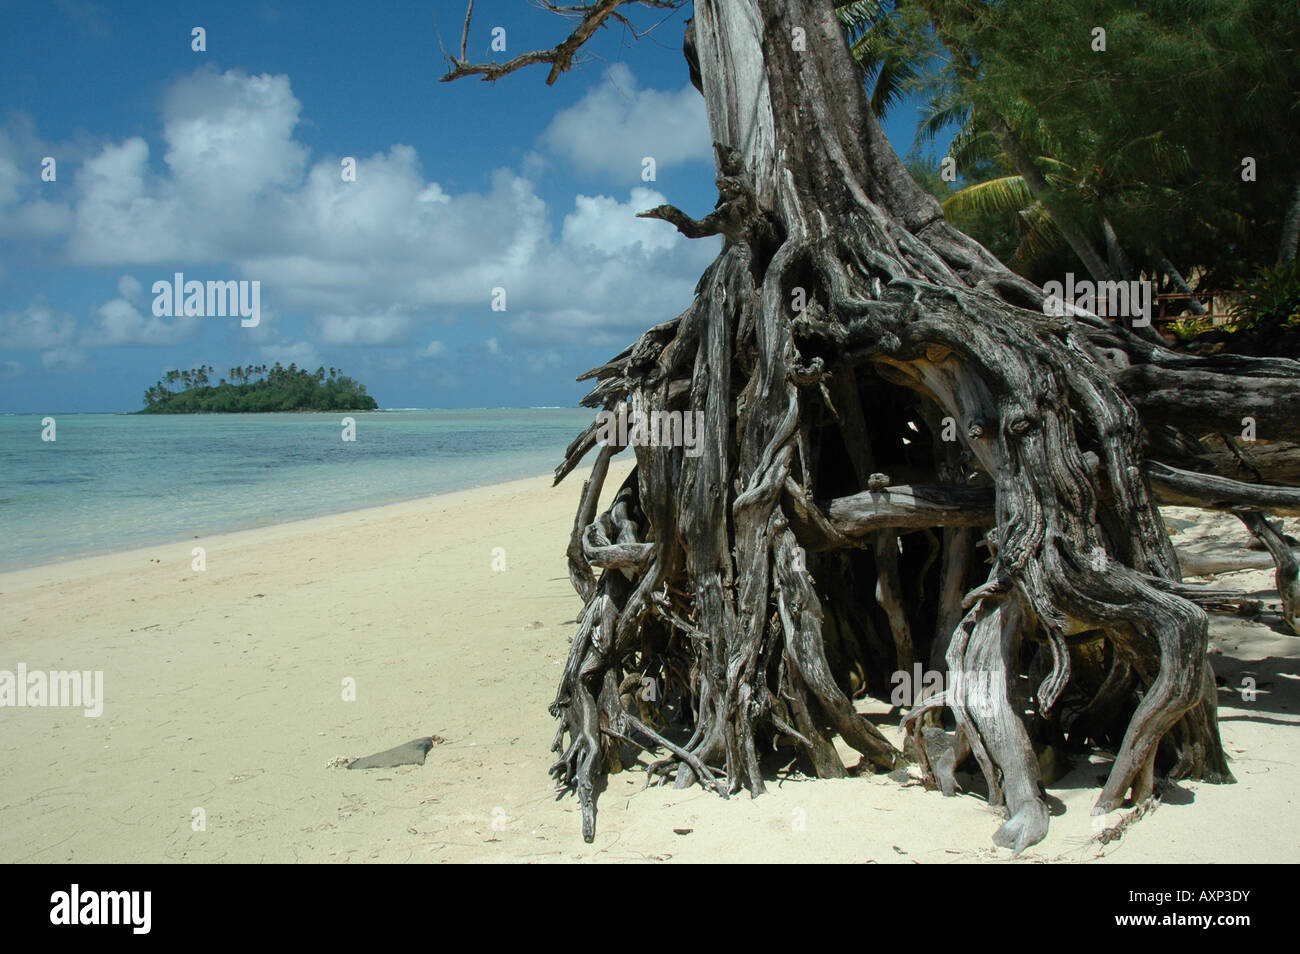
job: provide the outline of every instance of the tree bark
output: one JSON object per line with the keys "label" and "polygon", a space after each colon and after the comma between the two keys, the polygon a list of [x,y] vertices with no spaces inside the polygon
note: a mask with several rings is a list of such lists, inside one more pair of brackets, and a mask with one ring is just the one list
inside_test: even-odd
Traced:
{"label": "tree bark", "polygon": [[[1300,363],[1278,359],[1189,359],[1091,315],[1045,317],[1042,293],[944,220],[936,202],[912,183],[873,116],[831,5],[813,0],[696,0],[684,50],[692,78],[704,96],[717,155],[719,204],[704,220],[666,206],[650,212],[690,234],[723,234],[723,250],[702,276],[692,305],[583,378],[595,378],[589,407],[702,411],[704,444],[698,457],[661,443],[635,445],[636,468],[606,513],[592,518],[608,448],[583,494],[568,551],[571,577],[585,604],[551,711],[557,719],[555,777],[578,793],[586,839],[595,837],[597,784],[629,740],[667,753],[648,774],[719,791],[762,793],[774,760],[797,760],[823,778],[847,774],[830,739],[836,734],[862,755],[862,769],[894,769],[904,756],[851,702],[855,692],[884,696],[910,661],[946,657],[951,676],[980,674],[994,690],[970,696],[971,681],[941,697],[957,714],[958,738],[941,769],[947,791],[959,756],[975,754],[1008,818],[994,839],[1018,852],[1041,839],[1048,826],[1027,721],[1031,709],[1046,718],[1072,679],[1071,640],[1105,646],[1110,671],[1088,712],[1099,733],[1120,735],[1117,756],[1093,810],[1102,813],[1153,794],[1157,767],[1171,776],[1232,781],[1218,732],[1206,615],[1183,584],[1148,475],[1167,493],[1211,503],[1293,499],[1258,473],[1249,487],[1233,472],[1202,482],[1213,455],[1202,441],[1251,404],[1271,438],[1300,440]],[[652,679],[664,691],[663,723],[652,725],[628,708],[622,688],[630,673]],[[1021,692],[1026,640],[1043,647],[1049,670],[1029,699]],[[596,446],[595,425],[577,437],[556,473],[557,482]],[[1220,389],[1213,402],[1193,400],[1208,384]]]}
{"label": "tree bark", "polygon": [[[1194,295],[1193,291],[1182,274],[1158,247],[1152,251],[1156,264],[1163,272],[1169,276],[1175,287],[1185,294]],[[1189,309],[1195,315],[1204,315],[1208,312],[1196,297],[1191,297],[1187,299]]]}
{"label": "tree bark", "polygon": [[1300,561],[1280,531],[1273,526],[1262,514],[1252,511],[1238,513],[1249,530],[1264,546],[1272,558],[1276,568],[1276,586],[1281,597],[1282,618],[1296,634],[1300,636]]}

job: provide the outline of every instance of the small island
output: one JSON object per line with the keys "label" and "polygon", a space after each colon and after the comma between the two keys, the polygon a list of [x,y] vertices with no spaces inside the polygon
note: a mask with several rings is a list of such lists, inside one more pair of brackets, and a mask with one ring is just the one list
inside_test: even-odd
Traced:
{"label": "small island", "polygon": [[378,409],[377,401],[368,394],[365,386],[342,374],[340,369],[320,367],[314,373],[291,365],[286,368],[277,362],[272,366],[234,367],[214,385],[209,384],[216,370],[209,365],[183,371],[172,370],[144,393],[144,408],[138,413],[245,413],[295,411],[361,411]]}

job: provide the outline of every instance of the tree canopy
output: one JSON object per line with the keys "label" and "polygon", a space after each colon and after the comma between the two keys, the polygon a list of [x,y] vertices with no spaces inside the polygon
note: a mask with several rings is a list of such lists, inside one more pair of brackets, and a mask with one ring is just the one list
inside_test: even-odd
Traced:
{"label": "tree canopy", "polygon": [[231,368],[228,373],[230,380],[223,378],[215,385],[208,384],[215,368],[203,365],[191,370],[172,370],[145,392],[143,413],[242,413],[247,412],[375,410],[378,405],[365,386],[342,374],[339,369],[322,367],[311,373],[292,364],[287,369],[277,362],[269,367],[265,365]]}
{"label": "tree canopy", "polygon": [[1035,281],[1081,265],[1098,278],[1133,278],[1143,272],[1196,274],[1206,287],[1226,291],[1268,263],[1294,260],[1300,208],[1300,5],[1258,0],[1096,0],[1085,5],[1032,0],[998,4],[984,0],[841,0],[836,7],[853,41],[851,49],[868,76],[877,110],[893,107],[905,92],[919,93],[926,100],[917,141],[930,141],[955,126],[957,131],[949,152],[966,187],[945,197],[945,212],[991,248],[1010,222],[1021,237],[1011,265]]}

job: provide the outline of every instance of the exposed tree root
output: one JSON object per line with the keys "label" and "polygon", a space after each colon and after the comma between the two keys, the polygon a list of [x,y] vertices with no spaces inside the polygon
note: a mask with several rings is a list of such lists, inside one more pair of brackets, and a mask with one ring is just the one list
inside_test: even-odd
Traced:
{"label": "exposed tree root", "polygon": [[1251,511],[1238,514],[1254,536],[1263,544],[1273,558],[1276,568],[1276,585],[1280,595],[1283,620],[1300,636],[1300,561],[1282,534],[1262,514]]}
{"label": "exposed tree root", "polygon": [[[1067,693],[1088,699],[1068,728],[1072,745],[1103,740],[1118,752],[1093,812],[1151,797],[1158,769],[1170,776],[1232,781],[1218,733],[1204,603],[1224,595],[1181,584],[1177,558],[1156,507],[1158,499],[1221,509],[1295,512],[1300,435],[1300,363],[1281,359],[1186,357],[1089,313],[1060,318],[1043,314],[1043,293],[944,221],[937,203],[912,182],[872,116],[830,5],[809,0],[696,0],[685,49],[693,80],[705,96],[718,162],[719,206],[702,220],[667,205],[648,213],[691,235],[723,234],[725,246],[701,279],[692,305],[583,378],[595,380],[588,407],[703,414],[702,452],[691,457],[671,440],[635,442],[636,468],[605,514],[594,513],[613,447],[602,448],[582,497],[567,554],[572,581],[586,603],[551,712],[560,720],[554,775],[578,793],[586,839],[594,837],[598,777],[623,766],[629,741],[666,751],[649,776],[759,795],[774,766],[796,760],[822,778],[847,774],[831,740],[838,734],[874,769],[893,769],[904,757],[852,701],[865,693],[881,698],[919,662],[947,663],[947,687],[905,723],[913,734],[946,703],[957,719],[954,745],[935,762],[915,743],[926,781],[952,794],[957,764],[973,754],[1007,819],[993,839],[1018,853],[1043,838],[1048,822],[1032,741]],[[623,687],[630,673],[659,687],[661,721],[652,726]],[[1272,451],[1213,443],[1253,412]],[[598,445],[595,423],[568,448],[557,482]],[[1257,530],[1276,558],[1294,620],[1295,560],[1285,569],[1273,533]],[[563,44],[537,59],[560,70],[574,51]],[[582,19],[583,30],[619,4],[610,0]]]}

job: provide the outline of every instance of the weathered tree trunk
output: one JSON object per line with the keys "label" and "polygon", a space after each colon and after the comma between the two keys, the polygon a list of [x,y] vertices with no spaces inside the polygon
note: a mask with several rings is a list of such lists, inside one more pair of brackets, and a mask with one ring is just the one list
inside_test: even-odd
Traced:
{"label": "weathered tree trunk", "polygon": [[[948,762],[973,752],[1010,817],[996,839],[1018,851],[1042,838],[1047,826],[1027,714],[1048,718],[1071,682],[1071,655],[1103,645],[1110,676],[1097,679],[1083,725],[1094,739],[1116,737],[1118,753],[1094,812],[1152,795],[1158,758],[1169,775],[1232,781],[1218,734],[1202,590],[1184,585],[1148,479],[1147,449],[1167,450],[1162,486],[1182,498],[1291,504],[1293,491],[1242,483],[1225,463],[1213,487],[1201,476],[1210,455],[1196,439],[1254,408],[1262,437],[1297,439],[1300,364],[1277,359],[1185,359],[1093,316],[1045,317],[1042,293],[944,220],[939,205],[913,183],[872,115],[831,4],[812,0],[696,0],[685,46],[689,68],[706,101],[718,159],[719,207],[699,221],[668,205],[648,212],[690,235],[724,234],[723,250],[701,279],[692,305],[583,378],[596,378],[589,407],[704,413],[702,454],[662,444],[635,446],[637,466],[605,514],[594,515],[611,448],[603,447],[584,492],[568,553],[572,580],[586,603],[551,712],[559,719],[554,773],[580,797],[585,838],[595,836],[597,778],[622,766],[629,741],[667,753],[648,773],[728,793],[764,791],[765,758],[796,759],[823,778],[847,773],[830,740],[837,733],[877,770],[895,767],[903,756],[853,704],[854,693],[887,694],[892,678],[914,660],[946,658],[951,682],[941,697],[957,715],[958,741]],[[1208,382],[1250,405],[1199,404],[1179,417],[1172,411]],[[571,445],[557,482],[598,444],[595,422]],[[1043,653],[1041,684],[1022,689],[1032,653]],[[567,63],[574,50],[563,44],[531,62]],[[453,60],[455,75],[502,73]],[[1145,396],[1143,422],[1131,398],[1155,382],[1158,394]],[[582,27],[619,4],[593,6]]]}
{"label": "weathered tree trunk", "polygon": [[[1153,258],[1157,267],[1167,275],[1179,291],[1190,296],[1195,294],[1182,274],[1160,249],[1152,249]],[[1188,309],[1195,315],[1206,315],[1207,311],[1196,297],[1190,297],[1186,300]]]}
{"label": "weathered tree trunk", "polygon": [[1264,546],[1272,558],[1276,569],[1275,581],[1281,600],[1282,618],[1296,634],[1300,636],[1300,561],[1281,532],[1277,529],[1259,512],[1250,511],[1238,513],[1250,531]]}

